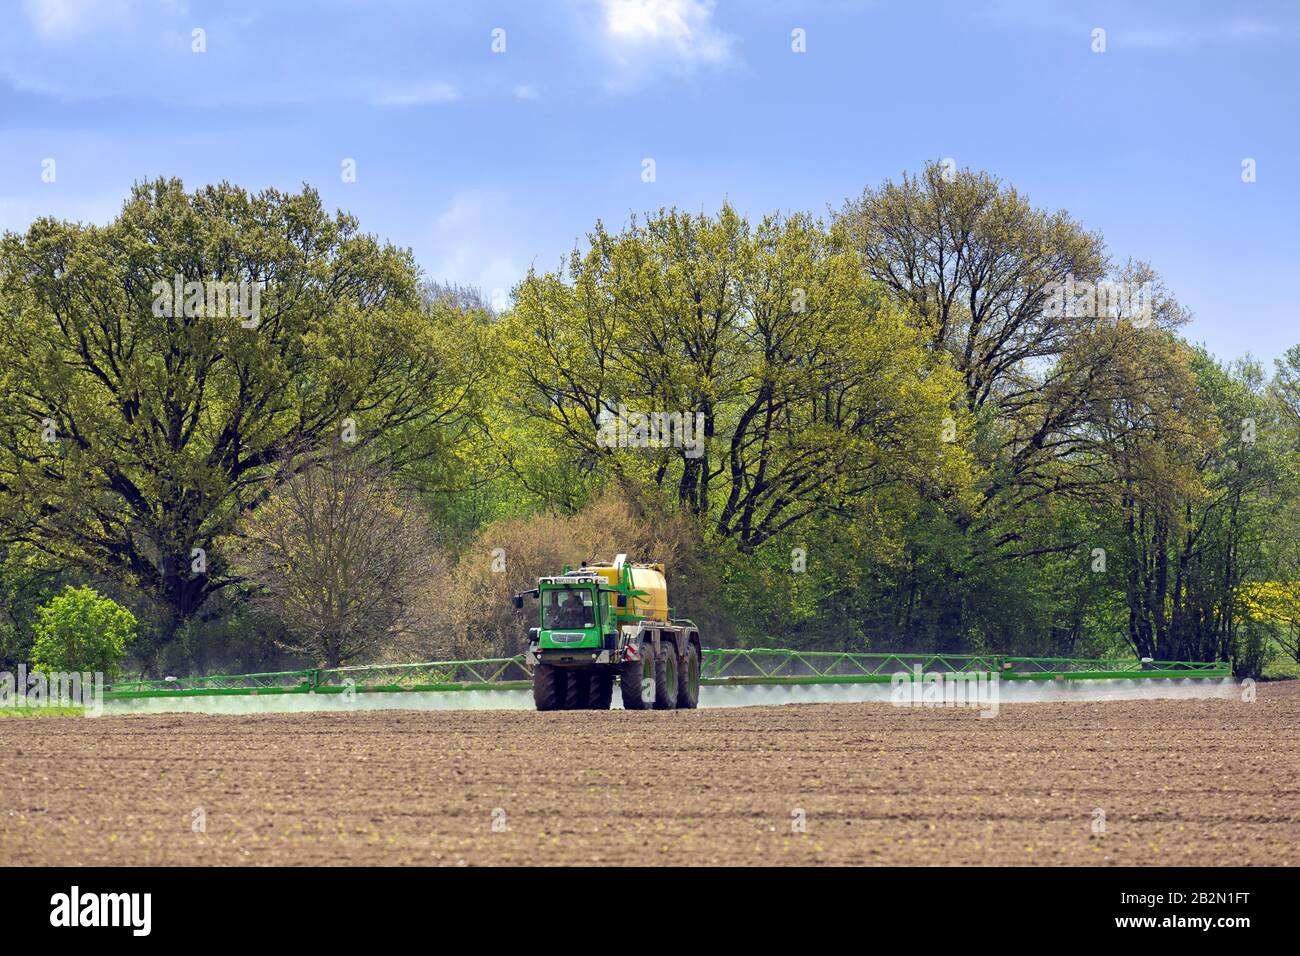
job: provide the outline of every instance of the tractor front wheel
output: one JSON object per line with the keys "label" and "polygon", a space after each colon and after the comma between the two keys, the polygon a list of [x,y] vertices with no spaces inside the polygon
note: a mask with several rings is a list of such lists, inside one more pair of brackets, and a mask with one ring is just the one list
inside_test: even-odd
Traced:
{"label": "tractor front wheel", "polygon": [[588,709],[593,675],[589,671],[585,670],[570,670],[567,675],[567,685],[564,700],[564,710],[579,710]]}
{"label": "tractor front wheel", "polygon": [[606,710],[610,709],[612,701],[614,678],[614,673],[612,668],[606,666],[597,668],[592,671],[589,681],[589,692],[587,708],[595,710]]}
{"label": "tractor front wheel", "polygon": [[533,692],[536,709],[540,711],[548,711],[564,709],[566,702],[567,687],[569,680],[565,671],[552,665],[538,663],[535,667],[533,677]]}

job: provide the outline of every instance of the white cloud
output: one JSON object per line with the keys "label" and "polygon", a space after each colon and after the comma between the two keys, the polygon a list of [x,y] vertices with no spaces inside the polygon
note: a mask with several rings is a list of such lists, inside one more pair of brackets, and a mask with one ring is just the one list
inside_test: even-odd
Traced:
{"label": "white cloud", "polygon": [[26,0],[25,7],[28,18],[38,34],[47,39],[79,35],[104,24],[120,21],[129,12],[127,0]]}
{"label": "white cloud", "polygon": [[520,217],[503,192],[496,190],[481,191],[468,190],[455,193],[449,205],[434,221],[432,240],[427,248],[428,254],[420,256],[428,276],[435,280],[478,287],[490,301],[497,294],[506,294],[523,276],[526,269],[507,248],[519,235],[515,226]]}
{"label": "white cloud", "polygon": [[514,97],[524,100],[536,100],[540,98],[540,94],[536,87],[530,84],[521,84],[514,87],[512,92]]}
{"label": "white cloud", "polygon": [[374,102],[381,106],[410,106],[437,103],[451,102],[460,99],[459,90],[448,82],[432,82],[400,88],[386,88],[375,97]]}
{"label": "white cloud", "polygon": [[717,27],[713,22],[714,0],[599,0],[603,13],[606,38],[612,58],[624,67],[645,66],[645,61],[666,57],[685,65],[702,64],[722,65],[732,61],[734,38]]}
{"label": "white cloud", "polygon": [[[399,35],[389,39],[372,21],[360,26],[329,17],[303,19],[295,3],[263,4],[259,10],[227,10],[220,4],[192,4],[186,0],[9,0],[16,10],[0,12],[0,89],[7,81],[19,90],[76,102],[125,98],[196,107],[294,105],[345,101],[396,107],[449,102],[462,98],[456,62],[446,63],[446,71],[415,73],[403,68],[405,53],[419,44],[424,13],[412,10]],[[384,41],[383,54],[351,57],[348,44],[366,47],[365,39]],[[201,57],[192,51],[193,29],[206,30],[207,48]],[[341,60],[355,64],[353,69],[337,65]]]}
{"label": "white cloud", "polygon": [[1159,50],[1195,50],[1208,45],[1254,42],[1278,36],[1281,31],[1276,25],[1255,19],[1244,17],[1201,26],[1171,25],[1117,32],[1116,37],[1121,44],[1137,48]]}
{"label": "white cloud", "polygon": [[1266,42],[1294,31],[1279,24],[1246,15],[1227,17],[1186,13],[1179,6],[1176,17],[1149,5],[1135,10],[1128,5],[1101,0],[1092,11],[1084,11],[1075,6],[1047,3],[1042,0],[993,0],[983,15],[1012,28],[1045,30],[1084,37],[1085,46],[1095,27],[1105,28],[1114,47],[1153,51],[1194,52],[1207,47],[1243,46]]}

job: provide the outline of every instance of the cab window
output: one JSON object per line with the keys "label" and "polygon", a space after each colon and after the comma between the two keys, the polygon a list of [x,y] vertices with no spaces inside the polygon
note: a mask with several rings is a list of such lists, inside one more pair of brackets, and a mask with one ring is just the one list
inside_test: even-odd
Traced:
{"label": "cab window", "polygon": [[587,588],[556,588],[544,591],[542,597],[542,626],[547,629],[560,628],[583,628],[595,626],[593,598],[591,590]]}

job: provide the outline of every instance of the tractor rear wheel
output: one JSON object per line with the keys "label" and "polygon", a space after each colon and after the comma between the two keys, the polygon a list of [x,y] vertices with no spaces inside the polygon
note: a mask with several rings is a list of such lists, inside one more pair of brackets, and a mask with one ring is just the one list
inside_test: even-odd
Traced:
{"label": "tractor rear wheel", "polygon": [[678,660],[675,647],[666,641],[661,643],[661,651],[655,663],[654,674],[654,709],[659,710],[676,709],[678,694]]}
{"label": "tractor rear wheel", "polygon": [[613,669],[608,667],[597,667],[591,673],[590,678],[587,708],[595,710],[606,710],[610,709],[612,701],[614,678]]}
{"label": "tractor rear wheel", "polygon": [[564,670],[551,665],[539,663],[535,667],[533,677],[533,693],[536,709],[540,711],[548,711],[564,709],[568,679]]}
{"label": "tractor rear wheel", "polygon": [[626,661],[620,665],[619,674],[623,706],[625,710],[639,710],[648,709],[654,699],[648,691],[653,686],[655,666],[653,655],[653,644],[647,641],[640,645],[640,656],[638,660]]}
{"label": "tractor rear wheel", "polygon": [[679,662],[677,705],[678,709],[696,709],[698,705],[700,678],[700,650],[694,643],[688,643],[686,655]]}

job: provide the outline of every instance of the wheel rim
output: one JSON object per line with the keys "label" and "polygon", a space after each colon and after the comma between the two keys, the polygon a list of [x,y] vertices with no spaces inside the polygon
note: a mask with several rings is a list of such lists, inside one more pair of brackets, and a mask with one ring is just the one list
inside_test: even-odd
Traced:
{"label": "wheel rim", "polygon": [[653,703],[655,698],[654,689],[655,684],[653,647],[645,647],[642,652],[642,683],[640,691],[642,701],[647,704]]}

